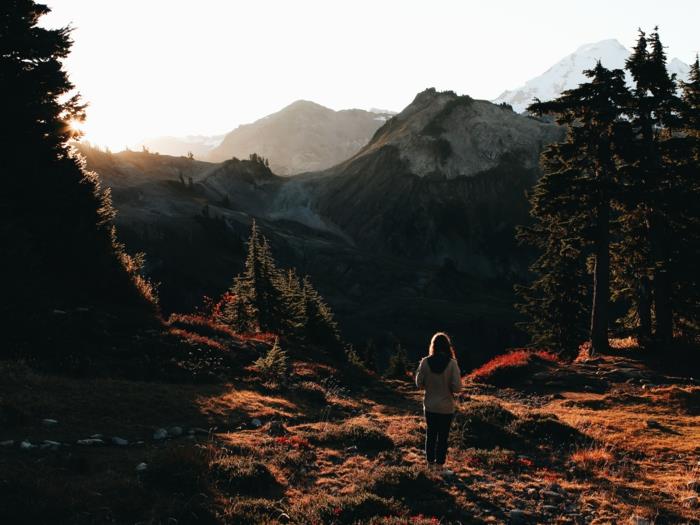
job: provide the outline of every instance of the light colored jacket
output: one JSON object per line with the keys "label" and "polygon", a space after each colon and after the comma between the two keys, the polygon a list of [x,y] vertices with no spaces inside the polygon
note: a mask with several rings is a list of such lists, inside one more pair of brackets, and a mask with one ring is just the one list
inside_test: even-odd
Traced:
{"label": "light colored jacket", "polygon": [[418,367],[415,380],[417,387],[425,390],[423,403],[425,412],[432,412],[442,414],[451,414],[455,412],[455,405],[454,394],[457,394],[461,389],[461,377],[459,368],[456,360],[452,359],[441,373],[432,372],[427,357],[422,359]]}

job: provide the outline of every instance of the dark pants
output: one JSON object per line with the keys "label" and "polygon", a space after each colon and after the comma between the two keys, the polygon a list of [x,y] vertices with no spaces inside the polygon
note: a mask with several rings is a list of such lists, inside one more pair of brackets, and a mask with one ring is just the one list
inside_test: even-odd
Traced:
{"label": "dark pants", "polygon": [[428,463],[435,463],[442,466],[445,462],[448,446],[448,439],[451,423],[453,418],[453,414],[441,414],[426,411],[425,416],[427,427],[425,445],[425,452]]}

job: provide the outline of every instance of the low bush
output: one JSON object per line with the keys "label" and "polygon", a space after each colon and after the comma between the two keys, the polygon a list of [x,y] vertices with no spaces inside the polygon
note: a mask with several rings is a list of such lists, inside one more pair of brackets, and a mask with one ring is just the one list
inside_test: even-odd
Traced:
{"label": "low bush", "polygon": [[394,498],[400,501],[414,512],[433,514],[439,509],[450,510],[454,505],[454,499],[452,495],[445,491],[441,484],[430,478],[422,467],[415,466],[383,466],[372,472],[369,478],[363,485],[363,489],[384,498]]}
{"label": "low bush", "polygon": [[473,381],[490,384],[502,387],[512,385],[532,376],[533,373],[547,367],[560,362],[559,357],[552,353],[540,350],[518,349],[496,357],[470,373],[468,377]]}
{"label": "low bush", "polygon": [[496,403],[472,402],[464,405],[462,410],[456,416],[454,425],[457,431],[452,433],[453,439],[457,440],[457,445],[462,448],[490,448],[498,446],[512,448],[517,444],[518,438],[508,428],[516,419],[515,415]]}
{"label": "low bush", "polygon": [[377,428],[369,426],[369,422],[348,421],[343,423],[331,426],[315,436],[310,436],[311,440],[323,445],[345,447],[356,446],[359,452],[376,452],[393,449],[394,444],[390,437],[385,433]]}
{"label": "low bush", "polygon": [[233,498],[224,508],[223,515],[226,524],[235,525],[247,525],[251,524],[262,525],[270,525],[280,523],[279,518],[286,513],[280,508],[278,502],[262,498]]}
{"label": "low bush", "polygon": [[281,486],[265,464],[247,457],[240,457],[223,453],[214,458],[210,465],[211,470],[218,482],[219,487],[225,492],[233,494],[239,494],[277,497],[280,493]]}
{"label": "low bush", "polygon": [[577,444],[583,445],[591,442],[590,438],[573,427],[560,421],[554,414],[529,414],[514,421],[509,427],[511,431],[520,435],[526,440],[534,445],[547,444],[557,447],[562,446],[569,446]]}
{"label": "low bush", "polygon": [[274,343],[265,356],[256,360],[253,365],[260,377],[265,381],[278,384],[286,383],[290,371],[287,353],[280,347],[278,339]]}
{"label": "low bush", "polygon": [[349,525],[364,523],[373,518],[395,515],[406,512],[404,508],[393,499],[384,498],[366,491],[361,491],[353,494],[336,497],[316,497],[294,508],[291,513],[295,522],[302,523],[324,523],[342,525]]}

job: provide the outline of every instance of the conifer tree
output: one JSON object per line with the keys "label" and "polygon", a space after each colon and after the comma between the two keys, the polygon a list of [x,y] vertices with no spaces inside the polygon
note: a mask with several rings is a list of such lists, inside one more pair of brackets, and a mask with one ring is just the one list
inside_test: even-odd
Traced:
{"label": "conifer tree", "polygon": [[387,377],[401,379],[406,379],[407,374],[410,367],[406,351],[399,342],[394,349],[394,353],[390,356],[388,366],[385,374]]}
{"label": "conifer tree", "polygon": [[[679,209],[679,157],[673,132],[682,126],[680,117],[681,101],[677,95],[675,77],[667,73],[665,53],[657,29],[648,37],[641,31],[636,45],[626,64],[635,84],[627,108],[633,136],[619,149],[626,162],[621,172],[625,189],[621,201],[623,212],[620,218],[623,235],[617,247],[618,261],[615,274],[616,286],[620,291],[619,295],[631,302],[640,326],[639,338],[642,343],[655,339],[661,348],[667,346],[673,337],[673,290],[675,286],[674,243],[678,241],[676,218],[683,211]],[[656,332],[651,332],[652,306]]]}
{"label": "conifer tree", "polygon": [[[562,333],[577,326],[583,309],[582,296],[586,287],[581,281],[585,258],[589,249],[593,259],[593,285],[590,327],[590,337],[593,351],[605,351],[608,347],[610,288],[610,227],[613,202],[616,190],[616,163],[615,144],[626,124],[621,118],[621,110],[629,97],[622,70],[608,70],[598,62],[595,68],[584,72],[590,81],[564,93],[554,101],[533,103],[528,110],[540,114],[556,114],[557,122],[568,127],[566,140],[549,148],[542,157],[545,175],[535,188],[532,201],[532,214],[536,222],[533,228],[522,230],[520,238],[545,249],[532,268],[540,277],[529,290],[519,288],[525,301],[519,308],[533,319],[529,326],[536,342],[564,344],[561,350],[572,351],[573,342]],[[550,323],[567,321],[574,324],[556,326]],[[544,311],[543,307],[556,308],[558,312]],[[547,240],[537,240],[543,234]],[[560,273],[566,267],[567,274]]]}
{"label": "conifer tree", "polygon": [[[126,311],[150,322],[154,320],[154,298],[151,291],[138,275],[138,264],[126,255],[116,240],[112,219],[114,213],[108,192],[100,190],[96,175],[86,172],[68,142],[79,136],[72,124],[83,119],[85,109],[60,62],[69,55],[72,44],[69,28],[48,29],[38,26],[39,19],[50,11],[48,7],[29,0],[5,0],[0,5],[0,83],[3,99],[3,126],[5,131],[0,147],[3,180],[0,195],[0,243],[3,252],[0,284],[3,294],[0,316],[25,344],[35,335],[45,342],[52,336],[42,330],[51,323],[51,312],[55,309],[66,310],[78,306],[121,311],[114,324],[127,321]],[[88,326],[82,337],[87,342]],[[73,341],[72,350],[79,346]],[[12,332],[5,335],[12,340]],[[29,324],[31,331],[23,330]]]}
{"label": "conifer tree", "polygon": [[306,305],[306,324],[304,328],[304,337],[310,342],[321,345],[325,345],[332,350],[337,350],[340,345],[340,337],[337,325],[334,319],[332,312],[321,296],[314,288],[308,276],[305,276],[302,282],[302,288]]}

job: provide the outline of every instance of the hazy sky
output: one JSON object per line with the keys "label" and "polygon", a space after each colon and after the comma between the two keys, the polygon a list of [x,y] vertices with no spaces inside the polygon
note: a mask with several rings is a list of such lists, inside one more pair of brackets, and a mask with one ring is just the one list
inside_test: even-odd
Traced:
{"label": "hazy sky", "polygon": [[634,43],[637,26],[649,30],[658,23],[669,55],[690,62],[699,49],[700,0],[502,0],[496,1],[412,0],[276,0],[43,0],[54,10],[42,24],[51,27],[70,24],[75,27],[73,53],[66,63],[72,79],[90,106],[85,131],[89,140],[115,148],[155,135],[214,134],[224,132],[278,110],[297,99],[309,99],[334,109],[361,108],[403,109],[421,89],[432,86],[489,100],[541,73],[583,44],[614,37],[629,47]]}

